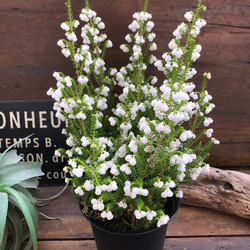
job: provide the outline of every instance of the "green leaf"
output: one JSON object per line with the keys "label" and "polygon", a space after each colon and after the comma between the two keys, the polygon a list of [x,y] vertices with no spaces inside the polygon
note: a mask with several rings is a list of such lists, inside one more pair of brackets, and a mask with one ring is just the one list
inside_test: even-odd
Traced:
{"label": "green leaf", "polygon": [[30,191],[23,187],[18,184],[14,185],[13,187],[15,190],[20,192],[26,196],[30,201],[31,202],[34,204],[35,204],[35,200],[31,193],[30,192]]}
{"label": "green leaf", "polygon": [[0,243],[1,243],[0,246],[0,250],[5,250],[6,249],[6,245],[8,237],[8,227],[6,223],[5,227],[4,234],[2,241]]}
{"label": "green leaf", "polygon": [[20,140],[13,144],[9,147],[2,153],[0,155],[0,162],[1,160],[9,150],[19,143],[27,138],[31,137],[33,134],[30,135]]}
{"label": "green leaf", "polygon": [[23,250],[30,250],[32,246],[32,243],[31,238]]}
{"label": "green leaf", "polygon": [[6,224],[7,213],[8,209],[8,195],[6,193],[0,192],[0,202],[1,200],[0,205],[0,242],[2,242],[4,237],[5,228]]}
{"label": "green leaf", "polygon": [[38,179],[34,177],[34,178],[27,179],[23,181],[18,183],[20,185],[25,188],[28,188],[37,189],[37,188],[39,184],[39,183]]}
{"label": "green leaf", "polygon": [[13,206],[9,206],[8,215],[8,221],[9,227],[13,229],[12,247],[12,249],[20,249],[21,245],[23,241],[23,228],[22,221],[17,209],[16,210]]}
{"label": "green leaf", "polygon": [[35,199],[35,200],[38,198],[36,198],[40,193],[41,190],[38,188],[30,188],[28,189],[29,191]]}
{"label": "green leaf", "polygon": [[18,162],[23,158],[17,155],[17,150],[12,150],[10,151],[5,153],[1,159],[0,160],[0,168],[3,167],[5,167],[5,165],[13,164]]}
{"label": "green leaf", "polygon": [[17,207],[18,207],[23,214],[27,223],[32,241],[34,250],[37,250],[37,240],[36,235],[38,228],[38,212],[36,206],[32,204],[26,196],[20,192],[17,191],[10,187],[4,187],[5,191],[15,199]]}
{"label": "green leaf", "polygon": [[35,198],[36,204],[42,206],[44,204],[46,204],[51,201],[56,199],[60,196],[61,196],[62,193],[67,189],[68,185],[69,184],[65,184],[65,185],[61,191],[55,195],[51,197],[47,198],[39,199],[40,198]]}
{"label": "green leaf", "polygon": [[33,177],[44,175],[45,174],[41,171],[41,167],[42,163],[38,162],[20,162],[22,163],[17,163],[8,165],[4,168],[0,168],[0,187],[5,186],[11,186],[16,184],[27,179],[29,179]]}
{"label": "green leaf", "polygon": [[[31,217],[32,217],[32,222],[31,219],[28,223],[26,216],[25,218],[27,222],[29,228],[30,234],[30,243],[32,240],[33,248],[35,250],[37,249],[37,234],[38,228],[39,214],[38,210],[36,206],[30,202],[29,201],[27,197],[26,199],[26,196],[21,193],[21,195],[23,195],[23,197],[29,209]],[[34,224],[34,229],[33,227]]]}

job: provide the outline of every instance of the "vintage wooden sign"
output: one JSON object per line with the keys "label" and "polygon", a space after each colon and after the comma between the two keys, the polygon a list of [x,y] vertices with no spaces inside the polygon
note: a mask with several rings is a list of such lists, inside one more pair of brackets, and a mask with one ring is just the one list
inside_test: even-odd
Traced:
{"label": "vintage wooden sign", "polygon": [[53,108],[53,100],[16,100],[12,101],[0,101],[0,152],[2,152],[14,143],[21,139],[33,134],[31,137],[27,138],[19,144],[14,147],[17,151],[17,153],[23,157],[22,161],[36,161],[43,162],[42,169],[46,176],[41,177],[39,181],[41,186],[50,185],[59,185],[64,183],[65,175],[62,169],[67,163],[67,161],[61,157],[54,156],[55,149],[59,147],[65,147],[65,136],[60,133],[64,125],[60,120],[56,118]]}

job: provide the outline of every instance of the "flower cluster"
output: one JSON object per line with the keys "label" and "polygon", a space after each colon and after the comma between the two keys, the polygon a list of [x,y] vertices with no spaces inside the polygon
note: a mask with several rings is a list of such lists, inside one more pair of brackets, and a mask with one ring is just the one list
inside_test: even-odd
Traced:
{"label": "flower cluster", "polygon": [[[211,79],[211,73],[204,73],[204,79],[200,90],[196,90],[195,84],[190,80],[198,72],[191,66],[200,56],[202,47],[194,41],[201,29],[207,23],[199,15],[201,11],[205,9],[200,0],[195,11],[187,12],[184,16],[188,23],[181,23],[173,33],[174,37],[168,45],[169,51],[164,53],[159,59],[152,53],[157,49],[157,45],[154,41],[156,34],[152,32],[154,25],[151,14],[146,11],[148,2],[146,0],[143,11],[133,14],[134,19],[128,27],[132,33],[125,36],[125,43],[120,46],[121,50],[129,55],[129,63],[119,69],[107,67],[104,58],[105,50],[112,47],[112,43],[102,31],[106,27],[97,13],[89,8],[88,1],[86,7],[81,12],[79,17],[82,24],[81,32],[82,44],[77,46],[77,36],[75,31],[81,23],[73,18],[70,0],[66,1],[68,9],[68,21],[62,23],[61,27],[65,32],[66,39],[57,41],[65,57],[70,57],[76,71],[76,79],[57,72],[53,74],[57,82],[57,89],[50,88],[48,93],[55,101],[54,107],[57,117],[63,121],[67,121],[67,126],[63,131],[66,137],[67,149],[57,149],[56,156],[64,155],[68,159],[68,165],[63,169],[71,175],[65,180],[72,183],[72,188],[79,202],[84,205],[86,213],[98,217],[112,225],[112,221],[118,218],[131,226],[130,228],[120,228],[120,230],[135,230],[155,225],[160,226],[166,224],[169,218],[164,209],[164,205],[169,197],[175,196],[181,198],[184,194],[177,188],[181,184],[187,184],[197,179],[200,173],[209,171],[209,166],[206,162],[209,155],[208,150],[220,142],[212,137],[213,129],[209,127],[213,121],[209,114],[215,106],[211,101],[212,97],[206,89],[207,80]],[[157,76],[146,74],[148,67],[155,67],[165,78],[163,82],[159,82]],[[117,95],[114,91],[115,86],[120,89]]]}

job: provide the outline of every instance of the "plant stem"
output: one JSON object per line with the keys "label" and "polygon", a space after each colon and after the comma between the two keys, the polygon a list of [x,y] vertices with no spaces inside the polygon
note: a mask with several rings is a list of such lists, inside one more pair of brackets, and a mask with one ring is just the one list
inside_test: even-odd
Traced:
{"label": "plant stem", "polygon": [[85,5],[88,10],[89,8],[89,4],[88,0],[85,0]]}
{"label": "plant stem", "polygon": [[148,0],[145,0],[144,5],[143,11],[146,12],[148,7]]}

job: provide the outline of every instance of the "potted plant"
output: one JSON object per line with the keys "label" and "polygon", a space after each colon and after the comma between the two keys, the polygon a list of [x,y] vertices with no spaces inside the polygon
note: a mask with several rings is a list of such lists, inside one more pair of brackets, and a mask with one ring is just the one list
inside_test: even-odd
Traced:
{"label": "potted plant", "polygon": [[32,248],[37,249],[37,236],[39,217],[39,213],[49,219],[58,219],[46,216],[38,211],[37,206],[42,206],[61,195],[64,189],[61,192],[54,196],[46,199],[39,199],[37,197],[41,190],[38,188],[39,180],[36,178],[45,174],[41,171],[42,162],[19,162],[23,158],[17,155],[17,150],[11,149],[22,140],[20,140],[8,148],[2,153],[0,153],[0,233],[0,250],[14,249],[23,249],[28,250]]}
{"label": "potted plant", "polygon": [[[36,236],[38,228],[38,223],[39,213],[36,207],[35,197],[38,193],[38,181],[36,177],[44,175],[44,174],[41,170],[42,163],[38,162],[18,162],[23,158],[17,155],[16,150],[10,150],[15,144],[10,147],[0,154],[0,198],[1,202],[0,207],[0,249],[21,249],[22,244],[27,241],[25,249],[31,249],[33,244],[34,249],[37,249],[37,240]],[[24,225],[23,221],[24,221],[28,224]]]}
{"label": "potted plant", "polygon": [[[68,157],[68,165],[63,169],[71,176],[65,180],[72,184],[72,192],[83,208],[83,212],[92,223],[94,220],[109,231],[136,232],[165,227],[176,211],[166,211],[166,205],[173,201],[178,208],[178,199],[182,197],[182,193],[177,187],[191,183],[200,173],[209,171],[209,166],[206,162],[211,146],[220,142],[212,137],[213,129],[209,127],[213,120],[208,115],[215,106],[211,101],[212,97],[206,89],[207,82],[211,77],[211,73],[205,73],[200,91],[190,79],[198,72],[191,65],[199,58],[202,47],[194,41],[207,22],[200,17],[200,11],[207,9],[199,0],[195,11],[187,12],[184,16],[187,22],[179,25],[173,33],[174,37],[168,45],[170,51],[163,54],[161,59],[157,59],[152,53],[158,48],[154,40],[156,35],[152,31],[154,24],[151,20],[152,16],[147,10],[149,1],[145,0],[143,10],[134,14],[132,23],[128,26],[132,33],[125,36],[126,43],[119,47],[129,55],[129,63],[119,69],[106,67],[104,56],[106,49],[112,48],[112,43],[102,31],[105,25],[95,11],[91,9],[87,0],[78,20],[74,19],[70,0],[65,2],[68,12],[68,20],[60,25],[65,32],[66,38],[57,41],[64,56],[72,60],[76,73],[74,78],[57,71],[53,75],[57,81],[57,88],[50,88],[47,93],[55,100],[54,108],[58,118],[68,123],[63,131],[69,148],[56,150],[55,155]],[[158,248],[147,243],[147,248],[140,245],[140,249],[162,249],[164,237]],[[98,249],[118,249],[109,245],[105,248],[96,238]],[[126,238],[122,244],[119,239],[119,249],[126,249],[125,245],[130,241]],[[157,75],[149,75],[148,68],[156,67]],[[76,30],[80,27],[80,20],[82,24],[81,31],[81,39],[77,38]],[[158,82],[158,77],[162,73],[164,81]],[[132,243],[130,249],[139,249],[137,245]]]}

